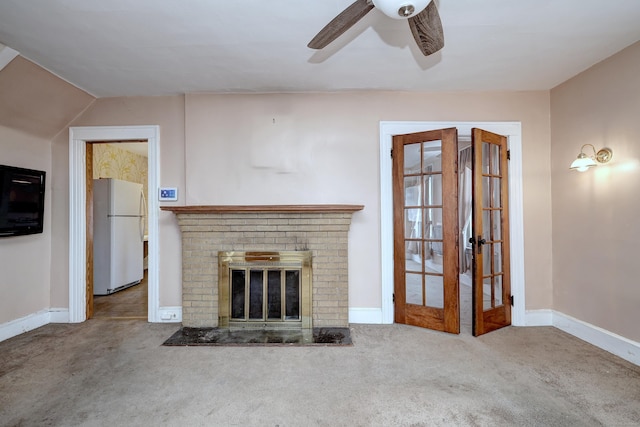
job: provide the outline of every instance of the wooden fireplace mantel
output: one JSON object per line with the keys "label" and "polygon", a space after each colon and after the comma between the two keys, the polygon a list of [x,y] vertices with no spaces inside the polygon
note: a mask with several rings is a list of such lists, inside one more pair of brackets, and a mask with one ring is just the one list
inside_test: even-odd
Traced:
{"label": "wooden fireplace mantel", "polygon": [[318,205],[202,205],[180,206],[161,206],[161,210],[173,212],[175,214],[200,214],[223,213],[257,213],[261,212],[268,213],[353,213],[364,209],[364,205],[323,204]]}

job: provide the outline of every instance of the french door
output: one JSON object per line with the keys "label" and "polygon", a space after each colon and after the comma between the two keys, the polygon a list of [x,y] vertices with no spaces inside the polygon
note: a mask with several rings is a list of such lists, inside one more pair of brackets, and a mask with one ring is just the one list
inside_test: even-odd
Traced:
{"label": "french door", "polygon": [[394,284],[395,322],[407,324],[452,333],[459,333],[458,242],[458,209],[457,205],[458,189],[457,167],[458,157],[456,128],[445,129],[394,136],[393,141],[394,250]]}
{"label": "french door", "polygon": [[511,324],[511,308],[508,199],[508,157],[507,138],[475,127],[472,131],[473,161],[473,202],[472,206],[473,226],[473,236],[470,242],[474,248],[473,265],[473,335],[478,336]]}
{"label": "french door", "polygon": [[[396,322],[452,333],[460,333],[459,274],[458,166],[458,141],[456,128],[451,128],[393,136],[394,267],[394,318]],[[509,257],[509,241],[507,159],[507,138],[479,129],[472,129],[473,175],[472,205],[473,283],[472,287],[473,335],[477,336],[511,324]]]}

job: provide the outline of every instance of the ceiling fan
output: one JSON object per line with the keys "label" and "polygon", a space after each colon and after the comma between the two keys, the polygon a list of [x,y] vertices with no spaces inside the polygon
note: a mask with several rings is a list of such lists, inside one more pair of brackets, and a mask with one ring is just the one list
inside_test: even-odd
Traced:
{"label": "ceiling fan", "polygon": [[434,0],[357,0],[329,22],[309,43],[308,47],[314,49],[322,49],[354,25],[374,8],[378,8],[386,15],[395,19],[407,19],[414,38],[422,53],[427,56],[439,51],[444,45],[444,38],[442,26],[438,11]]}

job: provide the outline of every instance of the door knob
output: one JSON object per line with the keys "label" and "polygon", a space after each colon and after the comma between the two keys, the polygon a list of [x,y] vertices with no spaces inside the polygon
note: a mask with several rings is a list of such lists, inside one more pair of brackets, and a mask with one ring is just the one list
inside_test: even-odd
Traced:
{"label": "door knob", "polygon": [[482,244],[483,246],[486,242],[486,240],[481,237],[483,236],[479,235],[478,234],[477,241],[477,253],[480,254],[482,253]]}

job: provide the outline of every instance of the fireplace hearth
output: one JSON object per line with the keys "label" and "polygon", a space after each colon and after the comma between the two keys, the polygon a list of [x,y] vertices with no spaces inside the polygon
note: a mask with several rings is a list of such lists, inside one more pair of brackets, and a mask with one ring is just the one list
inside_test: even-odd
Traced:
{"label": "fireplace hearth", "polygon": [[236,330],[221,328],[196,328],[182,327],[162,344],[166,346],[349,346],[353,344],[349,328],[320,328],[293,330],[284,329],[272,330],[240,329]]}

